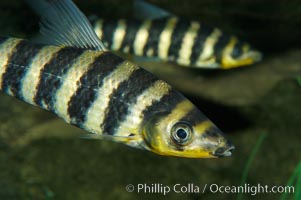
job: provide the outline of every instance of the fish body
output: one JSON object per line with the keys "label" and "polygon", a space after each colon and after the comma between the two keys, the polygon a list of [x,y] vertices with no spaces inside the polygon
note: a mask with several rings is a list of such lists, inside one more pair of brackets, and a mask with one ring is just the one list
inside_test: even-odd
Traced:
{"label": "fish body", "polygon": [[[84,18],[81,22],[72,20],[70,13],[62,10],[70,10],[78,16],[83,15],[70,0],[63,0],[47,5],[50,14],[54,13],[67,20],[71,20],[70,36],[64,29],[63,42],[70,44],[60,46],[36,44],[20,39],[4,37],[0,37],[0,89],[4,92],[19,99],[54,113],[69,123],[92,133],[90,138],[102,138],[124,143],[130,146],[151,151],[162,155],[184,157],[199,158],[229,156],[234,147],[224,136],[220,130],[187,99],[166,83],[140,67],[108,51],[99,45],[100,40],[96,42]],[[79,34],[87,36],[82,44],[74,40],[73,36],[77,39]],[[73,25],[82,23],[79,30]],[[51,28],[48,31],[51,37]],[[57,31],[52,34],[58,35]]]}
{"label": "fish body", "polygon": [[[262,54],[253,48],[247,43],[240,40],[235,36],[225,33],[219,29],[207,25],[197,21],[192,21],[167,14],[157,18],[151,19],[130,19],[108,20],[94,18],[91,22],[98,37],[103,40],[107,47],[114,51],[119,51],[132,54],[138,56],[154,58],[159,58],[160,60],[173,62],[186,67],[203,68],[217,68],[226,69],[248,65],[255,63],[261,60]],[[137,2],[146,6],[146,10],[142,8],[140,12],[148,12],[149,5],[142,1]]]}

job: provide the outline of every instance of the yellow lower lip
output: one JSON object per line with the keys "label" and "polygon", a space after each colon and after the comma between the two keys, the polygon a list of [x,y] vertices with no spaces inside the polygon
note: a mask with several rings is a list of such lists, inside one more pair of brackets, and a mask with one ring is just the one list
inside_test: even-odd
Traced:
{"label": "yellow lower lip", "polygon": [[251,51],[247,53],[249,54],[244,55],[244,58],[243,58],[236,60],[232,58],[229,56],[224,56],[222,59],[222,67],[223,69],[227,69],[239,67],[253,64],[254,63],[259,62],[262,58],[262,54],[260,52],[256,51]]}
{"label": "yellow lower lip", "polygon": [[151,149],[151,151],[157,154],[164,156],[182,157],[185,158],[219,158],[216,156],[212,155],[212,153],[207,151],[183,151],[165,150],[164,152],[158,151],[154,149]]}
{"label": "yellow lower lip", "polygon": [[225,69],[229,69],[243,66],[250,65],[254,63],[253,59],[246,59],[238,61],[233,61],[235,60],[230,61],[227,59],[226,59],[222,61],[222,68]]}

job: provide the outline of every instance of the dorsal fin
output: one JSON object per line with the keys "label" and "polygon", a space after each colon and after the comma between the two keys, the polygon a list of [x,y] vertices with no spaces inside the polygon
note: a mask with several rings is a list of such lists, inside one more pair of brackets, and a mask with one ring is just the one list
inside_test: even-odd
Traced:
{"label": "dorsal fin", "polygon": [[134,0],[134,17],[137,19],[144,20],[149,19],[153,20],[154,19],[158,19],[172,16],[176,16],[163,9],[151,4],[146,2],[143,0]]}
{"label": "dorsal fin", "polygon": [[40,31],[42,35],[41,41],[56,45],[71,46],[79,48],[83,48],[88,49],[105,51],[107,49],[105,47],[95,33],[91,25],[86,17],[77,7],[71,0],[50,0],[49,2],[46,0],[26,0],[33,9],[41,16],[40,27]]}

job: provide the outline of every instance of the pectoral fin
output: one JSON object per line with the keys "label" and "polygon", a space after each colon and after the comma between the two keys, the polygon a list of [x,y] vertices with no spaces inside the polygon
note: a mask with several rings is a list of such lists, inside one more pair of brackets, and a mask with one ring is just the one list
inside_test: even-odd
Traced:
{"label": "pectoral fin", "polygon": [[82,136],[79,138],[88,139],[102,139],[114,141],[118,142],[127,143],[138,141],[142,138],[138,135],[134,134],[130,134],[127,136],[116,136],[112,135],[96,134],[87,134]]}

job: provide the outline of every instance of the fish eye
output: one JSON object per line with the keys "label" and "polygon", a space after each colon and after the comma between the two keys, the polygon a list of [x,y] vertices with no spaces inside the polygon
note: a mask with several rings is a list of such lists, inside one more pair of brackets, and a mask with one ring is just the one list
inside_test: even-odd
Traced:
{"label": "fish eye", "polygon": [[192,130],[191,126],[186,123],[182,122],[179,122],[173,126],[171,130],[171,134],[172,140],[176,143],[180,145],[183,145],[187,143],[190,139],[192,135]]}

